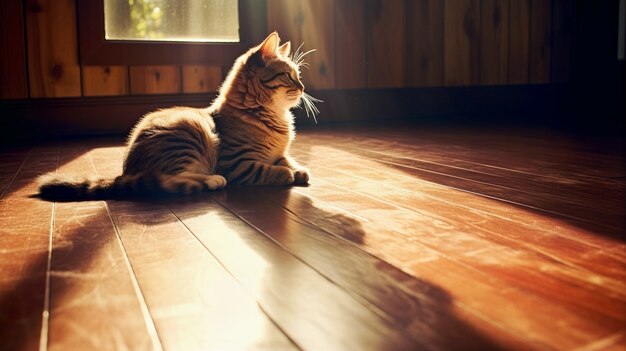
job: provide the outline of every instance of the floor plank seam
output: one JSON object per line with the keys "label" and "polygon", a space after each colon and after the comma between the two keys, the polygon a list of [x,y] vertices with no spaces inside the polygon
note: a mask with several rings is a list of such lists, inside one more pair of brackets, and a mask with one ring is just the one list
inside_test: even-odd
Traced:
{"label": "floor plank seam", "polygon": [[133,268],[123,243],[119,229],[113,218],[107,203],[103,201],[105,209],[115,231],[117,242],[122,251],[125,264],[138,300],[144,319],[145,325],[152,342],[153,350],[158,351],[163,351],[162,342],[159,335],[146,302],[145,297],[138,282]]}
{"label": "floor plank seam", "polygon": [[[55,221],[56,202],[52,202],[50,224],[48,243],[47,256],[44,291],[44,296],[41,328],[39,344],[39,351],[47,351],[48,346],[50,307],[51,264],[52,256]],[[55,170],[55,174],[60,169],[60,145],[57,149],[57,160]],[[26,158],[31,154],[29,153]]]}
{"label": "floor plank seam", "polygon": [[51,264],[53,244],[54,227],[55,223],[54,219],[56,206],[56,203],[52,202],[52,207],[50,223],[50,230],[49,239],[45,280],[45,288],[42,318],[42,322],[39,346],[39,351],[46,351],[48,347],[49,317],[50,317],[50,295],[51,273]]}

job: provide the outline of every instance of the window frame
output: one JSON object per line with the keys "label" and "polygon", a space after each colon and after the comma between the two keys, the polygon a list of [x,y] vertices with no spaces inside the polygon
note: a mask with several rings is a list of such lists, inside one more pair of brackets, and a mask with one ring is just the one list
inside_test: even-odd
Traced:
{"label": "window frame", "polygon": [[80,62],[84,65],[155,65],[178,64],[204,64],[229,65],[239,55],[264,37],[266,24],[266,2],[257,0],[238,0],[239,24],[240,41],[236,43],[224,43],[152,41],[118,40],[105,40],[104,5],[104,0],[90,0],[88,1],[77,1],[77,12]]}

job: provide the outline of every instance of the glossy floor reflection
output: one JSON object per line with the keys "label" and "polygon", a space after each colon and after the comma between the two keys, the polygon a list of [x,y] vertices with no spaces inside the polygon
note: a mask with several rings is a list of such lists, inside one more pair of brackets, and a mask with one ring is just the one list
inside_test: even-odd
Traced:
{"label": "glossy floor reflection", "polygon": [[624,157],[621,147],[604,140],[522,132],[400,129],[382,128],[375,130],[301,132],[294,146],[294,156],[313,171],[310,187],[235,187],[185,198],[48,203],[31,196],[36,193],[35,176],[48,171],[114,176],[120,173],[123,147],[117,140],[91,140],[57,143],[0,153],[0,338],[3,349],[340,349],[352,350],[449,349],[599,349],[624,347],[626,328],[626,243],[624,239]]}

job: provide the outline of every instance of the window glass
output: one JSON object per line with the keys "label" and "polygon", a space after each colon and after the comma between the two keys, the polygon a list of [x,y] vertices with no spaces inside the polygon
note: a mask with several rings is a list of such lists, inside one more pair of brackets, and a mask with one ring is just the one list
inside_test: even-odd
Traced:
{"label": "window glass", "polygon": [[237,0],[104,0],[105,26],[105,39],[111,40],[181,41],[204,42],[239,42],[239,25]]}

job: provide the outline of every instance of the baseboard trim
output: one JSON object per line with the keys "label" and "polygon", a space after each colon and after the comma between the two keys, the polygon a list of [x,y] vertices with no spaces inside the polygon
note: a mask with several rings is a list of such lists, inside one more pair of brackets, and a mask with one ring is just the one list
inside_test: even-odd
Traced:
{"label": "baseboard trim", "polygon": [[[318,105],[321,112],[318,118],[318,126],[375,121],[405,121],[440,124],[455,123],[511,125],[545,125],[561,123],[565,115],[575,111],[571,85],[563,84],[421,88],[368,89],[340,89],[315,91],[310,94],[325,101]],[[175,106],[208,107],[215,94],[158,95],[9,100],[0,100],[1,124],[1,134],[4,144],[20,139],[49,138],[83,135],[126,134],[141,116],[153,110]],[[307,118],[302,110],[296,110],[298,128],[304,128],[315,125],[313,118]]]}

